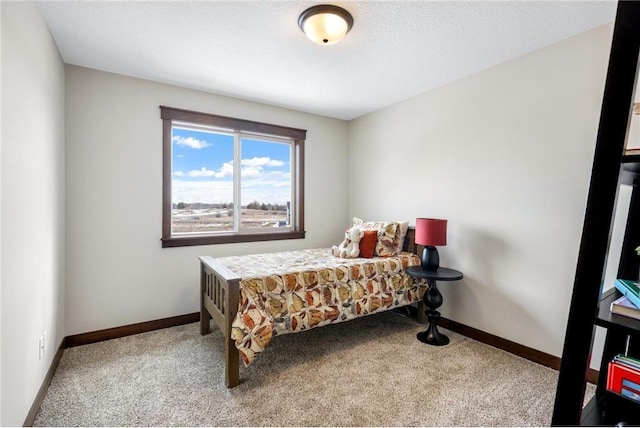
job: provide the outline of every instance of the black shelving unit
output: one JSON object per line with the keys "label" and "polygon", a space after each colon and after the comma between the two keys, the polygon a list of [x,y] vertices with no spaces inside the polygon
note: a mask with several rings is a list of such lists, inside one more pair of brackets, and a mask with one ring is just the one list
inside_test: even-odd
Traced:
{"label": "black shelving unit", "polygon": [[[610,314],[609,305],[618,293],[614,289],[603,293],[601,289],[618,189],[622,183],[631,184],[633,188],[618,274],[620,278],[638,279],[638,261],[634,248],[640,244],[640,191],[636,191],[640,182],[640,156],[623,156],[632,110],[637,74],[640,44],[640,2],[619,0],[617,10],[599,125],[586,210],[575,278],[551,425],[614,425],[620,422],[635,424],[640,423],[640,404],[610,392],[605,389],[608,362],[617,354],[625,352],[629,336],[631,347],[630,354],[640,356],[640,334],[640,321]],[[595,325],[607,329],[596,395],[583,407],[584,393]]]}

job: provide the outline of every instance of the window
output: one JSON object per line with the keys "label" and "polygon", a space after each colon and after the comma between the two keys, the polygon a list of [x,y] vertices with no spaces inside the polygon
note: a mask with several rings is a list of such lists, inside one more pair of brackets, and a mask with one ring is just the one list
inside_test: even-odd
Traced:
{"label": "window", "polygon": [[305,130],[177,109],[161,106],[161,117],[163,121],[163,221],[162,242],[164,247],[304,238],[304,152]]}

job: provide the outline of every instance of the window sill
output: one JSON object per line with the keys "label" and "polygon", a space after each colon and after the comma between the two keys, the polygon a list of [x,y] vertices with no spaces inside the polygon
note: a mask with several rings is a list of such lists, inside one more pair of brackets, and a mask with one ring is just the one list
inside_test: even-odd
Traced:
{"label": "window sill", "polygon": [[304,239],[306,231],[294,231],[292,232],[268,233],[242,234],[235,234],[208,236],[199,236],[164,238],[162,240],[162,247],[165,248],[189,246],[208,245],[236,243],[264,241],[270,241],[290,239]]}

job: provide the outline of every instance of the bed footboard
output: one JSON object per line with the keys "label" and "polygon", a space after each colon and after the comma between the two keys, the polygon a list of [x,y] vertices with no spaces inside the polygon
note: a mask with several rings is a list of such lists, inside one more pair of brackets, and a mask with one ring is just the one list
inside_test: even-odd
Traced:
{"label": "bed footboard", "polygon": [[213,319],[218,328],[223,332],[225,340],[225,370],[226,386],[230,388],[239,385],[239,354],[231,337],[232,322],[237,312],[239,300],[239,289],[240,277],[211,257],[207,256],[199,257],[201,266],[200,273],[201,290],[200,297],[200,329],[202,335],[208,334],[210,330],[210,320]]}

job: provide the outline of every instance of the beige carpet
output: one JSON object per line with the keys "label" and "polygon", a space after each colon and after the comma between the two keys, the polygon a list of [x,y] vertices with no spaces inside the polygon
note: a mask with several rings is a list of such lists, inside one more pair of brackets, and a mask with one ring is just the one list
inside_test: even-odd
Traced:
{"label": "beige carpet", "polygon": [[35,422],[37,426],[514,426],[544,426],[550,423],[557,378],[556,371],[442,329],[452,340],[446,347],[428,346],[416,340],[415,334],[426,328],[413,320],[391,312],[300,333],[276,337],[269,348],[249,367],[240,369],[241,385],[232,389],[224,387],[222,334],[215,327],[212,334],[200,337],[197,323],[64,350],[64,354]]}

